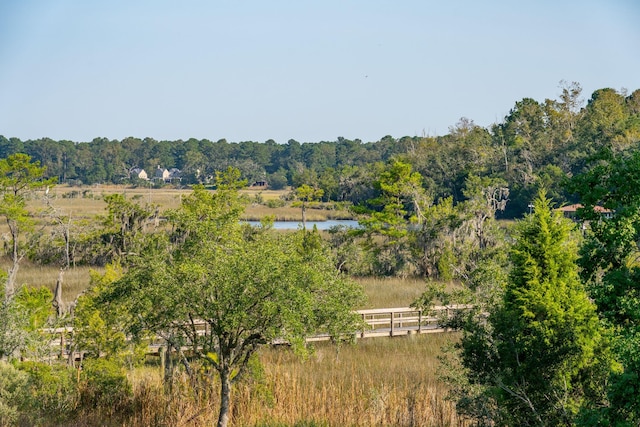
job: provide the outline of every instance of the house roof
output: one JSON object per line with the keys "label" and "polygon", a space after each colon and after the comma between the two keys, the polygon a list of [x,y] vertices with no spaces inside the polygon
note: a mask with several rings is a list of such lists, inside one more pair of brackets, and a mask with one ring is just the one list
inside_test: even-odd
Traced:
{"label": "house roof", "polygon": [[[584,207],[580,204],[571,204],[573,205],[569,205],[558,208],[559,211],[566,212],[575,212],[579,209]],[[593,208],[595,212],[602,213],[611,213],[612,211],[601,206],[594,206]]]}

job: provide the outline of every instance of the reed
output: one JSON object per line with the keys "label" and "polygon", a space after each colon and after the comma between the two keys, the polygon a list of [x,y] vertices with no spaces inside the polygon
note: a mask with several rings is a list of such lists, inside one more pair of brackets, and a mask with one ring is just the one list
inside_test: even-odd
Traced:
{"label": "reed", "polygon": [[[397,278],[363,277],[355,279],[363,288],[367,297],[366,308],[382,308],[405,307],[409,306],[426,291],[427,282],[423,279],[419,278]],[[454,281],[443,282],[446,291],[450,292],[459,289],[463,286],[461,283]]]}
{"label": "reed", "polygon": [[367,297],[366,306],[361,308],[386,308],[410,306],[426,289],[426,284],[424,280],[410,278],[406,279],[400,278],[390,278],[367,277],[355,279],[363,288]]}
{"label": "reed", "polygon": [[[27,260],[23,260],[20,265],[18,272],[17,279],[18,286],[24,285],[34,287],[46,286],[54,293],[60,269],[55,266],[34,264]],[[73,302],[78,295],[88,288],[90,281],[90,270],[103,271],[98,267],[79,266],[65,271],[63,278],[63,289],[62,296],[65,303]],[[0,260],[0,267],[6,271],[10,264],[8,258],[4,258]]]}
{"label": "reed", "polygon": [[[191,193],[190,189],[132,187],[120,185],[99,185],[88,187],[71,187],[64,185],[59,185],[50,190],[48,197],[61,215],[70,216],[72,220],[91,219],[98,215],[104,214],[106,205],[104,196],[114,194],[121,194],[142,204],[158,205],[161,214],[167,210],[179,208],[183,197]],[[284,206],[272,208],[253,201],[260,199],[265,203],[270,200],[280,200],[287,190],[258,190],[249,188],[240,191],[252,202],[246,207],[243,219],[248,220],[259,220],[266,216],[274,216],[276,220],[287,221],[301,221],[301,208],[291,207],[291,202],[284,202]],[[323,221],[333,219],[352,219],[353,215],[344,209],[336,209],[332,203],[315,208],[309,208],[307,212],[307,220],[312,221]],[[27,203],[30,210],[35,216],[46,207],[42,194],[38,194]]]}
{"label": "reed", "polygon": [[[235,426],[274,427],[295,426],[368,426],[373,425],[443,427],[466,425],[465,421],[457,416],[453,403],[446,399],[447,387],[438,380],[440,366],[437,359],[442,346],[458,338],[453,333],[388,339],[374,339],[360,340],[356,344],[338,347],[329,343],[319,343],[313,354],[306,360],[296,356],[287,348],[263,348],[259,354],[263,369],[257,375],[243,380],[235,387],[233,393],[230,425]],[[218,385],[215,379],[198,396],[193,392],[186,377],[178,376],[169,388],[162,385],[160,368],[148,367],[133,371],[130,375],[134,390],[133,407],[131,413],[121,415],[121,425],[138,426],[205,426],[215,424],[218,410]],[[96,417],[94,412],[79,417]]]}

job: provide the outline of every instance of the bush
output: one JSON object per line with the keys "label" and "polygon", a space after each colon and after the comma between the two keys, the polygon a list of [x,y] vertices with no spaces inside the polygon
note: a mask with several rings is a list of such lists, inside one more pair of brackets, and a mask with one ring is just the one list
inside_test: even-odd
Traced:
{"label": "bush", "polygon": [[270,199],[266,201],[266,206],[273,209],[273,208],[277,208],[284,207],[286,203],[284,200],[280,199]]}
{"label": "bush", "polygon": [[18,409],[22,392],[27,382],[28,376],[11,365],[0,361],[0,427],[14,425],[19,415]]}
{"label": "bush", "polygon": [[68,418],[77,409],[79,402],[75,370],[65,365],[57,365],[53,366],[38,362],[20,362],[16,367],[28,375],[28,379],[20,400],[22,416],[26,418],[25,422],[31,425],[38,425],[41,420],[56,421],[61,421]]}
{"label": "bush", "polygon": [[131,402],[132,390],[131,386],[123,370],[116,362],[106,359],[89,359],[84,361],[81,379],[81,398],[83,406],[93,408],[101,408],[111,414],[125,410]]}

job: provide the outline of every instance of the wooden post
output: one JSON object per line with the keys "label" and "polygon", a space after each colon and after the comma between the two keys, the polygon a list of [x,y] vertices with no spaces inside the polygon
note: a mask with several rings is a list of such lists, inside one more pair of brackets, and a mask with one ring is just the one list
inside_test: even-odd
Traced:
{"label": "wooden post", "polygon": [[422,310],[419,310],[418,313],[418,334],[421,334],[422,326]]}
{"label": "wooden post", "polygon": [[390,336],[393,337],[394,335],[394,313],[392,312],[390,312]]}
{"label": "wooden post", "polygon": [[60,359],[62,360],[64,356],[65,343],[65,339],[64,336],[65,334],[65,330],[63,329],[60,334]]}
{"label": "wooden post", "polygon": [[166,367],[166,348],[161,346],[158,348],[158,352],[160,360],[160,364],[161,372],[164,374]]}

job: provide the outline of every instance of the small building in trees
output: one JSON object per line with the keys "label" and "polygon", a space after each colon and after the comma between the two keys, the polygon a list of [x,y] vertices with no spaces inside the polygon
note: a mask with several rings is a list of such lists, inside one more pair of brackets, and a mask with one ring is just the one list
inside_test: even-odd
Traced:
{"label": "small building in trees", "polygon": [[[573,205],[564,206],[556,209],[563,213],[564,217],[572,220],[579,223],[580,219],[577,213],[579,209],[583,208],[583,205],[579,204],[571,204]],[[594,206],[594,211],[600,214],[600,216],[607,219],[613,217],[613,211],[600,206]]]}
{"label": "small building in trees", "polygon": [[147,174],[145,170],[140,168],[133,168],[131,171],[131,175],[130,173],[131,178],[136,178],[144,180],[148,180],[149,179]]}
{"label": "small building in trees", "polygon": [[259,181],[255,181],[251,186],[252,187],[261,187],[265,188],[268,187],[268,182],[265,180],[257,180]]}
{"label": "small building in trees", "polygon": [[181,172],[178,168],[173,168],[169,169],[158,167],[155,172],[153,179],[157,181],[162,181],[166,183],[175,181],[176,180],[181,181]]}
{"label": "small building in trees", "polygon": [[170,174],[168,170],[159,166],[158,166],[155,172],[153,180],[167,182],[171,179],[169,178]]}

